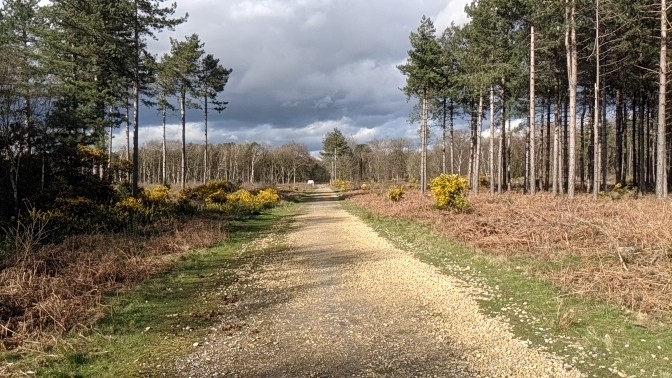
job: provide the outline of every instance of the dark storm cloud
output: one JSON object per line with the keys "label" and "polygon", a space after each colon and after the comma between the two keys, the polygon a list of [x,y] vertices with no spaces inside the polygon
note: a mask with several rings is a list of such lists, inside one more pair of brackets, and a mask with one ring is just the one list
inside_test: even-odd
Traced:
{"label": "dark storm cloud", "polygon": [[[407,125],[406,120],[411,106],[399,89],[406,82],[395,66],[404,62],[409,48],[408,35],[418,27],[422,14],[434,18],[439,33],[452,21],[463,22],[465,0],[394,0],[246,0],[230,1],[208,0],[183,0],[178,3],[178,14],[189,13],[189,20],[174,32],[161,34],[153,49],[160,55],[169,50],[168,36],[180,39],[193,33],[197,33],[205,44],[205,51],[214,55],[226,67],[233,68],[233,73],[221,98],[229,102],[228,108],[220,114],[213,114],[210,122],[212,139],[215,143],[230,141],[241,142],[254,141],[277,145],[294,141],[307,144],[312,150],[319,150],[325,133],[336,127],[363,143],[376,138],[401,137],[417,137],[414,127]],[[160,132],[155,111],[147,110],[143,116],[146,126],[140,130],[141,140],[157,139]],[[200,142],[203,128],[200,111],[192,110],[189,117],[190,124],[189,137]],[[178,139],[177,118],[172,118],[169,132]]]}

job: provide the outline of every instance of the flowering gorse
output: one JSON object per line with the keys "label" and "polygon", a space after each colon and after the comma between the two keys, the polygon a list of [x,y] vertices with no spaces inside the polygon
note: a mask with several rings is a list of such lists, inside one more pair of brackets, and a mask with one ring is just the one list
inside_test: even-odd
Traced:
{"label": "flowering gorse", "polygon": [[396,188],[392,188],[388,193],[388,196],[391,201],[396,202],[400,202],[403,197],[405,193],[405,190],[401,187],[394,187]]}
{"label": "flowering gorse", "polygon": [[461,211],[467,211],[472,207],[466,197],[466,193],[468,188],[468,184],[466,178],[460,176],[455,174],[443,174],[431,181],[430,187],[436,202],[437,207],[440,209],[452,208]]}
{"label": "flowering gorse", "polygon": [[154,204],[158,205],[165,204],[170,201],[170,188],[166,186],[161,185],[151,189],[143,190],[143,200],[150,204]]}
{"label": "flowering gorse", "polygon": [[346,191],[350,190],[354,187],[353,186],[352,182],[344,180],[338,179],[337,179],[332,182],[332,186],[337,189],[341,191]]}

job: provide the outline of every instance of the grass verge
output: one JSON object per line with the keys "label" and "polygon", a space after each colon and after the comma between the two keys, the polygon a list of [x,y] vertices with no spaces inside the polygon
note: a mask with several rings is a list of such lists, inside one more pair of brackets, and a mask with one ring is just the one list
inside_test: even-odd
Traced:
{"label": "grass verge", "polygon": [[[435,266],[446,274],[462,279],[467,283],[482,288],[485,294],[479,301],[484,312],[507,321],[520,339],[529,341],[531,345],[558,355],[589,376],[672,377],[672,330],[669,324],[658,323],[642,314],[634,314],[609,304],[562,294],[550,284],[532,277],[527,272],[543,269],[562,269],[561,264],[537,266],[544,263],[520,259],[493,258],[476,250],[435,235],[427,227],[416,222],[380,216],[346,202],[346,208],[363,219],[379,233],[403,249],[413,253],[422,260]],[[566,264],[576,264],[574,260]]]}
{"label": "grass verge", "polygon": [[229,240],[219,247],[193,252],[185,256],[170,273],[144,282],[130,292],[107,300],[110,315],[97,325],[91,333],[71,335],[59,342],[57,347],[44,351],[32,351],[26,347],[19,351],[0,353],[0,375],[52,377],[117,377],[156,376],[172,361],[193,351],[195,343],[199,342],[216,321],[219,314],[219,305],[227,299],[222,297],[221,290],[235,280],[235,271],[254,257],[253,253],[239,253],[243,245],[271,231],[286,230],[292,217],[298,210],[297,205],[287,205],[256,217],[231,222],[229,226]]}

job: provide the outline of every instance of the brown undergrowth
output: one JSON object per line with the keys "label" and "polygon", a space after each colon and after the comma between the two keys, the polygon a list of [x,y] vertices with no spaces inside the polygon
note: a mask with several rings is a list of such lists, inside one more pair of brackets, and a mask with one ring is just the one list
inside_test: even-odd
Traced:
{"label": "brown undergrowth", "polygon": [[131,235],[118,234],[110,235],[90,235],[69,237],[62,244],[45,246],[36,252],[26,253],[0,272],[0,350],[21,346],[29,348],[31,343],[42,343],[46,340],[80,328],[85,330],[107,313],[103,300],[104,296],[120,291],[148,277],[167,271],[178,258],[184,256],[185,251],[213,246],[226,238],[225,223],[220,220],[204,217],[195,217],[190,219],[166,220],[138,230]]}
{"label": "brown undergrowth", "polygon": [[382,191],[354,192],[349,198],[353,203],[377,214],[398,218],[415,220],[424,223],[437,233],[479,249],[489,254],[511,258],[521,258],[534,262],[530,272],[552,282],[564,293],[606,299],[633,311],[652,314],[670,321],[672,317],[672,202],[648,198],[615,200],[604,198],[596,200],[589,196],[582,196],[572,199],[544,194],[532,196],[513,193],[493,196],[489,194],[472,195],[468,198],[474,209],[468,214],[437,210],[430,195],[424,196],[418,191],[410,191],[402,201],[393,204]]}

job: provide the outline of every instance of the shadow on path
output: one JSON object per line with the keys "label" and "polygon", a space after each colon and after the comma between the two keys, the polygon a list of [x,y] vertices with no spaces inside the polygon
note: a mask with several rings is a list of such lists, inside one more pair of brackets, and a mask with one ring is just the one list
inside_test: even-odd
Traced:
{"label": "shadow on path", "polygon": [[334,202],[344,200],[339,194],[327,189],[319,189],[314,192],[305,194],[301,198],[299,202],[307,203],[316,202]]}

